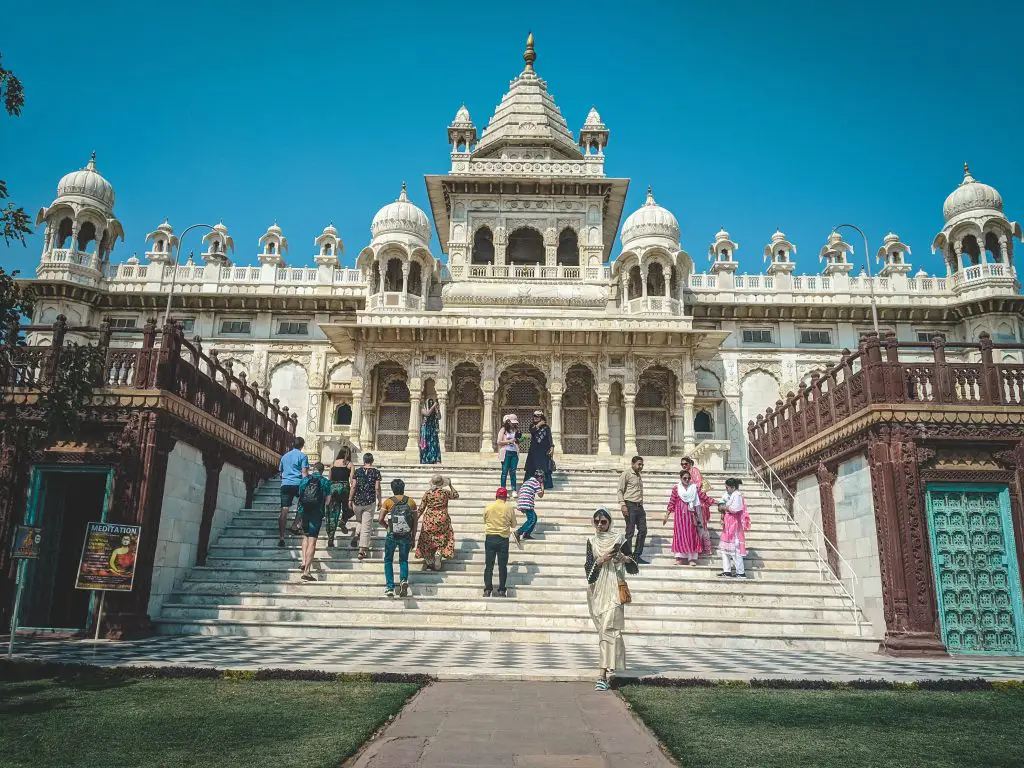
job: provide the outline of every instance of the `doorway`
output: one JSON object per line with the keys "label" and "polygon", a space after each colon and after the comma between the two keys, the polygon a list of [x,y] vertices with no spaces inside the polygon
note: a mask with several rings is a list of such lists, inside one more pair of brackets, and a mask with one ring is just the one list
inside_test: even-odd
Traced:
{"label": "doorway", "polygon": [[19,620],[20,628],[68,631],[86,630],[91,620],[94,591],[74,589],[87,523],[107,520],[112,467],[74,468],[36,466],[32,468],[25,524],[43,528],[39,559],[24,561],[25,586]]}

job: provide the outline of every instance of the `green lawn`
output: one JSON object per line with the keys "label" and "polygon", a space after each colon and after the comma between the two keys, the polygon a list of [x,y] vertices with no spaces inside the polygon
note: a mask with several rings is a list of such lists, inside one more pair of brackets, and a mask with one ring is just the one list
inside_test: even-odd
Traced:
{"label": "green lawn", "polygon": [[726,766],[756,766],[760,768],[902,767],[925,768],[980,766],[1024,766],[1024,693],[1019,691],[935,692],[912,690],[882,691],[825,691],[707,688],[664,688],[633,685],[621,688],[622,695],[678,760],[688,768],[722,768]]}
{"label": "green lawn", "polygon": [[0,766],[58,766],[62,768],[112,766],[158,766],[162,768],[212,766],[216,768],[290,766],[336,768],[400,708],[419,686],[405,683],[259,681],[184,679],[141,679],[86,673],[72,676],[26,679],[18,674],[16,682],[0,681]]}

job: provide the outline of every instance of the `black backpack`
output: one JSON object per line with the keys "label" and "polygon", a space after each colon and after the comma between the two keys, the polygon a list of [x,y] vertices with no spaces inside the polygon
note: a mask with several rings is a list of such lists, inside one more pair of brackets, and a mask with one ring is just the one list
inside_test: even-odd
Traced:
{"label": "black backpack", "polygon": [[322,508],[325,500],[325,496],[321,485],[320,478],[311,476],[300,496],[300,502],[303,508],[307,510],[315,511]]}
{"label": "black backpack", "polygon": [[390,511],[390,530],[392,537],[400,539],[409,538],[412,532],[409,520],[412,513],[408,502],[409,500],[408,496],[402,496],[393,498],[393,505]]}

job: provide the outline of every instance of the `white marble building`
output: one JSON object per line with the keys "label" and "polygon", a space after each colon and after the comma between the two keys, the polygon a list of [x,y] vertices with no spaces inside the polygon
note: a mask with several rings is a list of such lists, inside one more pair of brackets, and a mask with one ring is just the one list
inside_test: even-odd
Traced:
{"label": "white marble building", "polygon": [[[764,274],[737,274],[737,244],[724,229],[709,237],[707,269],[680,247],[680,222],[648,192],[645,204],[621,221],[629,179],[606,177],[603,166],[610,132],[592,108],[575,138],[533,65],[536,57],[531,37],[524,63],[482,134],[463,105],[449,126],[450,172],[426,177],[426,214],[406,187],[376,214],[353,269],[339,266],[345,245],[332,224],[312,238],[313,253],[301,256],[275,223],[259,240],[256,264],[244,264],[224,223],[205,234],[201,262],[176,265],[177,235],[167,221],[146,236],[145,259],[111,263],[113,245],[126,236],[114,214],[114,187],[97,172],[95,158],[59,181],[57,199],[37,215],[47,234],[34,283],[40,295],[35,322],[47,323],[63,312],[74,326],[109,322],[115,330],[141,327],[150,318],[160,319],[169,290],[175,293],[173,317],[233,367],[296,411],[311,453],[331,454],[348,441],[397,461],[416,457],[419,406],[430,396],[441,402],[444,462],[469,464],[494,461],[493,438],[501,412],[542,409],[549,413],[562,466],[620,465],[622,454],[671,457],[690,452],[709,469],[742,469],[745,461],[745,423],[856,345],[860,333],[872,329],[872,294],[882,332],[893,331],[901,341],[924,341],[941,332],[950,344],[990,332],[997,344],[1024,339],[1024,306],[1014,265],[1014,244],[1022,228],[1007,218],[997,190],[965,174],[943,205],[944,222],[931,247],[943,255],[947,272],[933,277],[913,268],[911,248],[890,232],[878,246],[878,276],[852,275],[853,246],[834,232],[819,249],[820,272],[797,275],[797,248],[781,231],[766,236]],[[430,250],[432,223],[442,252]]]}

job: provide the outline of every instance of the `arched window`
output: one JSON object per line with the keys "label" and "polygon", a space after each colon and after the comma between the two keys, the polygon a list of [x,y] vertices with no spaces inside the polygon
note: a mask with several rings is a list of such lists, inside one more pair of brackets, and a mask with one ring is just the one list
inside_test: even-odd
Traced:
{"label": "arched window", "polygon": [[275,243],[271,242],[269,242],[267,246],[267,251],[270,255],[275,253],[275,247],[276,249]]}
{"label": "arched window", "polygon": [[992,263],[1001,263],[1002,259],[1002,253],[997,235],[993,232],[989,232],[985,234],[985,247],[988,261]]}
{"label": "arched window", "polygon": [[665,293],[665,279],[664,270],[662,264],[658,262],[653,262],[648,266],[647,283],[647,294],[650,296],[663,296]]}
{"label": "arched window", "polygon": [[396,258],[388,259],[384,281],[384,292],[401,292],[403,283],[402,264],[400,260]]}
{"label": "arched window", "polygon": [[542,235],[535,229],[524,227],[514,231],[509,235],[506,260],[508,264],[522,265],[543,264],[545,257],[545,249]]}
{"label": "arched window", "polygon": [[579,266],[579,255],[578,240],[576,232],[571,228],[566,227],[560,234],[556,257],[557,264],[560,266]]}
{"label": "arched window", "polygon": [[494,260],[495,252],[492,233],[489,227],[483,225],[475,232],[471,258],[471,264],[493,264]]}
{"label": "arched window", "polygon": [[324,245],[324,251],[325,255],[330,256],[332,252],[332,245],[328,243]]}
{"label": "arched window", "polygon": [[96,229],[94,224],[90,222],[86,222],[79,228],[78,241],[78,251],[85,251],[88,245],[96,239]]}
{"label": "arched window", "polygon": [[71,218],[65,218],[61,220],[58,228],[57,247],[62,248],[62,249],[68,247],[73,231],[73,224]]}
{"label": "arched window", "polygon": [[164,240],[159,238],[156,242],[155,249],[156,252],[163,252],[164,248]]}
{"label": "arched window", "polygon": [[628,277],[627,296],[630,300],[638,298],[642,296],[642,277],[639,265],[635,265],[629,270]]}
{"label": "arched window", "polygon": [[334,425],[343,426],[351,425],[352,421],[352,409],[350,405],[346,403],[341,403],[336,408],[334,412]]}
{"label": "arched window", "polygon": [[422,269],[420,264],[415,261],[411,263],[408,281],[408,293],[413,295],[422,296]]}
{"label": "arched window", "polygon": [[704,410],[697,412],[694,418],[694,432],[699,433],[712,433],[714,430],[714,423],[710,413]]}
{"label": "arched window", "polygon": [[981,258],[981,252],[977,238],[973,235],[967,235],[962,240],[962,257],[965,267],[970,266],[979,265]]}

